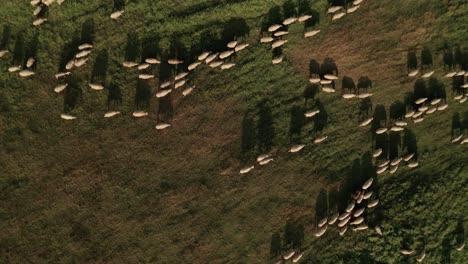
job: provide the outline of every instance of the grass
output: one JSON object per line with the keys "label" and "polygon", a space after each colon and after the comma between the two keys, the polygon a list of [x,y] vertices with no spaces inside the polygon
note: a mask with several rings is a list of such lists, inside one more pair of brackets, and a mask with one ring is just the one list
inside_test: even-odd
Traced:
{"label": "grass", "polygon": [[[381,225],[385,236],[381,238],[372,232],[348,233],[343,239],[332,229],[319,239],[312,236],[315,226],[315,201],[320,189],[333,189],[350,173],[352,161],[371,149],[370,134],[357,126],[358,103],[345,101],[336,95],[318,94],[329,115],[329,123],[324,133],[331,137],[319,146],[309,146],[295,156],[282,154],[289,146],[289,127],[290,109],[295,105],[303,106],[302,92],[307,82],[307,63],[312,58],[322,61],[326,55],[335,58],[341,74],[356,78],[367,74],[375,83],[373,102],[389,105],[412,89],[413,81],[405,77],[406,48],[428,46],[434,51],[440,50],[443,42],[463,44],[467,6],[433,1],[367,1],[357,12],[331,24],[322,11],[321,34],[315,39],[303,40],[300,26],[292,26],[290,40],[285,49],[287,62],[272,67],[270,48],[256,44],[261,18],[270,7],[283,1],[240,1],[230,4],[209,5],[192,14],[188,10],[197,5],[203,7],[204,1],[134,1],[128,4],[123,19],[116,22],[108,19],[112,4],[95,1],[67,1],[61,6],[51,6],[48,23],[39,29],[31,28],[30,4],[6,0],[0,12],[11,23],[14,32],[25,30],[30,37],[35,30],[41,31],[38,73],[32,79],[22,79],[7,73],[8,59],[0,60],[0,99],[8,111],[2,111],[0,121],[2,145],[0,160],[0,188],[1,192],[0,225],[3,231],[0,239],[2,262],[15,263],[69,262],[152,263],[264,263],[269,261],[269,238],[288,221],[298,221],[306,227],[304,263],[359,263],[368,254],[373,263],[403,263],[413,261],[398,252],[403,241],[420,250],[424,244],[428,254],[427,263],[443,263],[445,240],[454,245],[456,226],[459,221],[466,222],[467,152],[463,146],[449,144],[451,113],[466,111],[466,107],[449,99],[449,111],[431,115],[423,123],[409,126],[417,135],[421,166],[413,170],[403,169],[394,175],[379,176],[381,205],[385,212]],[[235,59],[237,66],[227,73],[202,68],[193,79],[198,88],[189,98],[174,97],[175,115],[171,130],[154,132],[155,117],[139,120],[130,119],[137,76],[120,69],[127,32],[134,30],[140,34],[157,30],[165,39],[175,32],[196,37],[204,27],[219,27],[231,17],[243,17],[248,21],[252,34],[245,40],[252,45]],[[109,75],[118,78],[124,88],[123,117],[104,121],[105,94],[88,91],[83,82],[84,100],[76,113],[81,118],[72,123],[64,123],[58,118],[64,100],[52,92],[59,60],[58,52],[85,20],[93,16],[98,30],[97,49],[108,48],[112,60]],[[246,175],[239,175],[240,125],[244,111],[254,110],[261,99],[268,99],[272,105],[276,133],[274,142],[281,155],[270,165]],[[460,264],[467,253],[452,250],[451,261]],[[310,142],[314,136],[307,134],[310,123],[303,130],[303,142]],[[441,59],[434,55],[438,77],[442,71]],[[78,75],[89,76],[90,66],[86,66]],[[325,9],[324,0],[315,4],[321,11]],[[450,96],[450,83],[444,80]],[[153,112],[158,102],[153,101],[151,107]]]}

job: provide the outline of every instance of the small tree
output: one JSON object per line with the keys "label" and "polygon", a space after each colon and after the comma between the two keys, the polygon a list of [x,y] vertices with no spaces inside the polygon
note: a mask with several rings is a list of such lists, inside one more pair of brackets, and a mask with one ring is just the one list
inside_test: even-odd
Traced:
{"label": "small tree", "polygon": [[90,44],[94,43],[95,39],[95,26],[94,21],[93,19],[89,19],[85,21],[82,26],[81,37],[81,43],[86,43]]}
{"label": "small tree", "polygon": [[414,49],[412,49],[408,51],[407,60],[407,67],[408,71],[413,70],[418,68],[418,62],[416,53]]}
{"label": "small tree", "polygon": [[96,59],[92,72],[91,80],[93,83],[98,82],[105,83],[107,71],[108,69],[108,54],[107,50],[104,49],[99,52],[96,58]]}
{"label": "small tree", "polygon": [[13,58],[12,63],[15,65],[23,65],[25,58],[25,43],[24,34],[22,33],[20,33],[17,38],[16,41],[13,54]]}
{"label": "small tree", "polygon": [[3,29],[2,38],[0,44],[0,50],[8,50],[8,47],[11,35],[11,26],[7,24],[8,25],[4,25]]}
{"label": "small tree", "polygon": [[241,138],[241,152],[243,160],[246,160],[254,151],[256,143],[255,132],[255,127],[254,122],[249,113],[245,113],[242,121]]}
{"label": "small tree", "polygon": [[125,60],[128,61],[136,62],[137,60],[138,55],[140,52],[140,42],[139,38],[137,34],[133,32],[129,32],[127,36],[127,42],[125,52]]}

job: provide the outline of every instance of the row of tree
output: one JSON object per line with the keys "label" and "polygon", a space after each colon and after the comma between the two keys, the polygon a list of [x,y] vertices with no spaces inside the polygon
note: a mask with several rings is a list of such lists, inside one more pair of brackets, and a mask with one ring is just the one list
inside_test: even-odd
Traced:
{"label": "row of tree", "polygon": [[273,233],[271,238],[270,249],[270,254],[272,258],[279,256],[285,250],[292,249],[290,248],[296,249],[301,247],[304,241],[304,228],[302,224],[287,222],[284,227],[283,238],[281,238],[281,234],[278,232]]}

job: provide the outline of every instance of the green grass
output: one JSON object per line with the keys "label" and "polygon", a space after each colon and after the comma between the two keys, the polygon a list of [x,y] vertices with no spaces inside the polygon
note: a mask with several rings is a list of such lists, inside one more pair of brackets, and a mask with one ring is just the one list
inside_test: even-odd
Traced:
{"label": "green grass", "polygon": [[[281,229],[287,221],[297,221],[305,225],[306,233],[304,263],[414,263],[412,259],[403,257],[399,252],[403,240],[419,250],[424,244],[428,255],[425,263],[442,263],[444,240],[454,245],[457,222],[466,223],[467,163],[467,147],[449,144],[451,115],[455,112],[465,112],[467,107],[449,99],[449,111],[432,114],[421,124],[409,126],[417,134],[421,166],[413,170],[401,169],[394,175],[379,176],[381,206],[385,214],[381,224],[385,237],[379,237],[372,231],[339,236],[334,227],[319,239],[312,236],[315,226],[315,201],[321,187],[330,190],[339,185],[350,172],[353,160],[372,149],[368,129],[359,129],[357,119],[358,103],[345,101],[337,95],[318,94],[329,115],[329,123],[324,132],[330,138],[319,146],[308,146],[298,155],[285,155],[289,144],[290,108],[303,105],[302,93],[307,81],[305,62],[314,57],[321,62],[326,55],[336,59],[342,75],[351,75],[354,79],[367,74],[375,81],[373,103],[390,104],[412,89],[413,81],[405,78],[406,49],[411,46],[429,46],[433,49],[438,77],[442,72],[441,58],[435,56],[445,42],[463,44],[468,6],[454,4],[449,7],[439,1],[367,1],[356,13],[331,24],[324,13],[325,4],[322,0],[315,4],[322,11],[321,34],[315,39],[303,41],[301,26],[292,26],[290,40],[285,49],[288,60],[280,65],[272,66],[269,47],[256,44],[261,20],[271,6],[284,2],[254,0],[214,5],[197,13],[178,17],[169,15],[203,5],[205,1],[137,1],[127,4],[125,16],[119,21],[110,21],[111,2],[66,0],[62,6],[51,6],[49,14],[49,22],[39,29],[33,29],[30,3],[7,0],[0,9],[0,15],[11,23],[14,33],[24,30],[28,36],[40,30],[39,63],[36,76],[29,79],[21,79],[7,72],[10,56],[0,60],[0,122],[2,145],[0,160],[0,249],[1,262],[14,263],[75,262],[148,263],[264,263],[269,261],[270,234]],[[174,33],[182,33],[186,42],[206,27],[219,27],[232,16],[245,18],[251,28],[250,36],[244,40],[252,45],[235,58],[236,67],[226,72],[204,68],[193,77],[197,88],[189,98],[175,98],[173,128],[163,132],[154,132],[155,117],[135,121],[131,116],[137,73],[120,68],[127,31],[140,33],[156,31],[163,37],[163,46],[168,47],[168,38]],[[96,49],[109,49],[111,61],[109,75],[122,82],[124,101],[121,109],[126,116],[104,121],[106,94],[89,91],[85,85],[91,70],[89,64],[77,73],[83,78],[84,101],[74,113],[80,117],[76,122],[64,123],[58,117],[63,107],[63,99],[52,92],[59,61],[59,51],[86,19],[94,17],[98,34]],[[271,164],[244,176],[238,175],[241,119],[245,111],[256,110],[256,104],[265,98],[271,102],[275,124],[275,144],[281,155]],[[451,263],[463,263],[467,251],[459,252],[451,247]],[[313,126],[309,123],[303,129],[303,142],[310,142],[315,137],[306,133]],[[153,98],[150,110],[155,111],[157,103]],[[450,99],[450,82],[444,79]],[[361,260],[368,254],[372,262]]]}

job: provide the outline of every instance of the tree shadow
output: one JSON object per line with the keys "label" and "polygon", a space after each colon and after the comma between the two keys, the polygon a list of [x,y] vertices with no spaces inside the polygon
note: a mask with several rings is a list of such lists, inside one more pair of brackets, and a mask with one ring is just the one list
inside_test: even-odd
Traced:
{"label": "tree shadow", "polygon": [[71,112],[77,105],[82,99],[82,90],[80,84],[80,80],[74,77],[69,77],[68,84],[67,88],[65,89],[64,96],[64,112],[67,113]]}
{"label": "tree shadow", "polygon": [[307,106],[308,99],[309,100],[314,99],[317,94],[318,94],[320,90],[320,86],[317,84],[313,84],[309,83],[306,87],[303,93],[303,96],[305,100],[304,105],[306,108]]}
{"label": "tree shadow", "polygon": [[359,94],[361,89],[363,89],[366,93],[368,90],[368,89],[373,87],[373,84],[371,80],[366,76],[361,76],[358,81],[357,88],[358,89],[357,91]]}
{"label": "tree shadow", "polygon": [[316,223],[318,223],[321,219],[325,218],[328,214],[328,209],[327,192],[325,189],[321,188],[318,195],[317,196],[315,208]]}
{"label": "tree shadow", "polygon": [[414,154],[414,159],[417,160],[418,158],[418,153],[417,140],[416,136],[413,131],[407,128],[404,130],[403,139],[403,145],[402,149],[404,153],[405,152],[409,154]]}
{"label": "tree shadow", "polygon": [[135,95],[135,108],[138,110],[142,110],[147,111],[150,105],[151,89],[147,80],[138,79],[137,84]]}
{"label": "tree shadow", "polygon": [[346,92],[348,90],[353,92],[351,93],[356,93],[357,91],[355,83],[353,79],[347,76],[344,76],[342,79],[342,93]]}
{"label": "tree shadow", "polygon": [[122,103],[122,94],[120,89],[120,85],[115,81],[112,81],[108,87],[107,86],[108,91],[107,104],[108,110],[113,110],[119,107]]}
{"label": "tree shadow", "polygon": [[276,24],[282,24],[283,20],[283,17],[280,6],[276,5],[271,8],[270,9],[267,15],[264,19],[262,23],[261,30],[261,34],[268,31],[269,26]]}
{"label": "tree shadow", "polygon": [[302,107],[297,106],[293,106],[291,109],[290,114],[290,132],[289,130],[290,138],[290,142],[294,144],[297,144],[301,142],[301,140],[302,128],[305,122],[304,111]]}
{"label": "tree shadow", "polygon": [[314,121],[314,125],[313,132],[315,133],[319,133],[323,132],[324,128],[327,126],[328,122],[328,113],[325,108],[324,106],[318,98],[315,103],[315,108],[320,111],[319,113],[315,115]]}
{"label": "tree shadow", "polygon": [[369,97],[362,99],[359,105],[359,121],[361,121],[369,117],[369,113],[372,111],[373,107],[373,105],[371,100]]}

